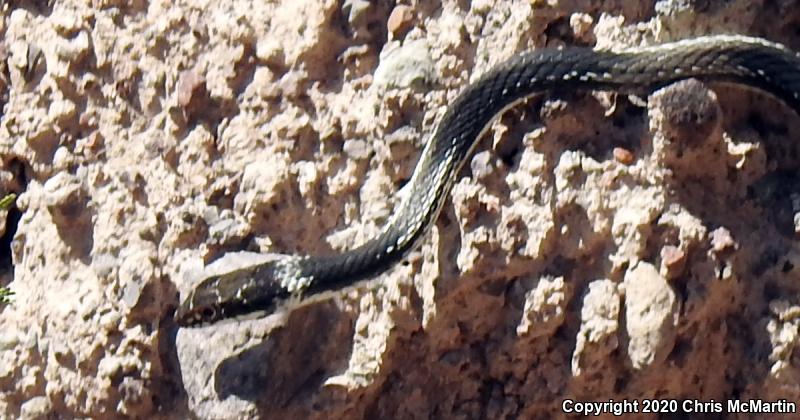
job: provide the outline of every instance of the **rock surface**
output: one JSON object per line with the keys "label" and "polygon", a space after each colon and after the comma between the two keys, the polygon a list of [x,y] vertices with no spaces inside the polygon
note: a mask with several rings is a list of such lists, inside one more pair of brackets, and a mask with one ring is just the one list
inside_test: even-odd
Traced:
{"label": "rock surface", "polygon": [[0,307],[0,418],[548,418],[561,415],[561,401],[656,398],[800,400],[799,342],[800,312],[800,189],[798,181],[800,118],[771,97],[725,85],[689,83],[660,90],[648,101],[605,93],[556,92],[515,107],[496,122],[478,146],[431,233],[407,260],[362,286],[287,313],[200,329],[177,329],[170,316],[203,267],[233,250],[266,253],[333,253],[374,236],[390,215],[437,120],[464,85],[513,53],[537,47],[642,45],[713,33],[741,33],[762,36],[800,50],[800,1],[779,1],[407,1],[315,0],[49,1],[0,2],[0,193],[19,192],[18,209],[2,213],[0,283],[15,291],[13,303]]}

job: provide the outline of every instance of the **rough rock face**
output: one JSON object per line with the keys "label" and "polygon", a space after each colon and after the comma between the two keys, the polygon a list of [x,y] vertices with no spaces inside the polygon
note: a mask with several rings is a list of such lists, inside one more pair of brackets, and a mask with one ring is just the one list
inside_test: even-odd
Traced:
{"label": "rough rock face", "polygon": [[[426,140],[448,104],[469,81],[516,52],[538,47],[642,45],[713,33],[757,34],[799,50],[799,1],[530,1],[200,0],[166,1],[29,1],[0,2],[0,193],[19,192],[18,210],[0,213],[0,284],[15,291],[13,303],[0,308],[0,417],[319,418],[546,418],[561,414],[561,401],[651,398],[800,400],[798,329],[800,325],[800,182],[800,118],[771,97],[730,86],[688,81],[636,98],[600,92],[555,92],[514,108],[497,121],[476,149],[430,235],[405,261],[363,286],[288,313],[200,329],[178,329],[170,318],[181,294],[190,290],[203,266],[232,251],[317,254],[345,250],[377,233],[389,216]],[[229,257],[217,263],[224,268],[239,264]]]}

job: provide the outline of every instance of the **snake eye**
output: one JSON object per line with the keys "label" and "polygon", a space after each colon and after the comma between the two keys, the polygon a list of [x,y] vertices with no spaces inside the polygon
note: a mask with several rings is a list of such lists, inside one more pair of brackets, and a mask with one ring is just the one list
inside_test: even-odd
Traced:
{"label": "snake eye", "polygon": [[215,307],[211,306],[204,306],[200,311],[201,318],[206,321],[208,321],[212,320],[216,317],[217,313],[217,311]]}

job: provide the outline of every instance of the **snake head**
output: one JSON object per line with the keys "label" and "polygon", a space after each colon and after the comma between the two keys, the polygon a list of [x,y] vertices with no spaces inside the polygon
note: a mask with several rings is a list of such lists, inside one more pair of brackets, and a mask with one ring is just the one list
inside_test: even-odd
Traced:
{"label": "snake head", "polygon": [[224,300],[220,293],[218,286],[221,282],[221,276],[213,276],[203,280],[189,295],[182,303],[177,310],[175,314],[175,322],[182,327],[189,327],[200,326],[215,323],[225,318],[226,311],[224,307]]}
{"label": "snake head", "polygon": [[230,319],[253,319],[264,315],[277,306],[288,294],[281,285],[274,277],[274,263],[265,263],[229,272],[224,274],[210,276],[201,281],[181,304],[177,310],[174,317],[177,324],[182,327],[195,327],[208,325]]}

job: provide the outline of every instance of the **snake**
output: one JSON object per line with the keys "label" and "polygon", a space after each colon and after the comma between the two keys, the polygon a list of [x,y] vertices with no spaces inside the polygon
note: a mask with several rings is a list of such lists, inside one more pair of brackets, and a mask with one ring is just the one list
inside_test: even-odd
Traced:
{"label": "snake", "polygon": [[506,110],[533,95],[555,90],[604,90],[625,93],[639,92],[644,89],[654,90],[684,79],[694,78],[701,81],[733,83],[765,91],[800,113],[800,55],[781,44],[759,38],[741,35],[710,35],[648,46],[630,47],[616,50],[586,47],[540,48],[518,54],[498,64],[464,88],[447,109],[423,149],[409,181],[404,187],[408,189],[378,234],[353,249],[331,255],[279,255],[266,261],[202,279],[191,291],[175,312],[174,320],[181,327],[209,325],[224,320],[263,316],[274,312],[289,302],[343,289],[383,272],[402,259],[419,243],[437,217],[461,168],[490,124]]}

